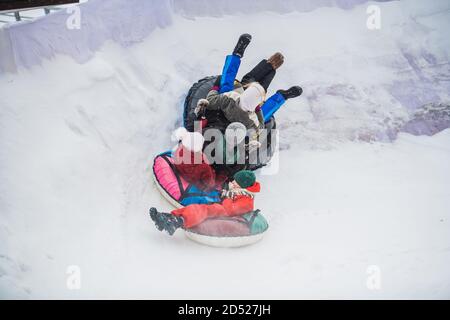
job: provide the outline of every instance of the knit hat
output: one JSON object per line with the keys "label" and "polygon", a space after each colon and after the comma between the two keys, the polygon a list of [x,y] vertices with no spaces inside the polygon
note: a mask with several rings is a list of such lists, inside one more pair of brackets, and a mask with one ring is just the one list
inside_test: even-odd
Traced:
{"label": "knit hat", "polygon": [[238,183],[241,188],[247,188],[255,184],[256,180],[255,174],[252,171],[248,170],[241,170],[234,175],[234,180]]}
{"label": "knit hat", "polygon": [[181,127],[174,131],[174,138],[179,141],[181,141],[182,146],[188,150],[195,153],[197,152],[201,152],[203,148],[203,145],[205,140],[202,134],[198,132],[190,132],[186,130],[187,129]]}
{"label": "knit hat", "polygon": [[265,98],[265,89],[257,82],[252,82],[240,96],[240,99],[239,104],[240,108],[246,111],[251,111],[251,112],[255,111],[255,108],[263,102]]}

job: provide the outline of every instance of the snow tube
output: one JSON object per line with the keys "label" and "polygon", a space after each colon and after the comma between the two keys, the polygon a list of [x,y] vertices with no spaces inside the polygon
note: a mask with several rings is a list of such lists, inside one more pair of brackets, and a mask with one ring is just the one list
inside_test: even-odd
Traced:
{"label": "snow tube", "polygon": [[[257,210],[240,216],[213,218],[208,219],[199,225],[185,231],[186,236],[192,240],[206,245],[218,247],[239,247],[252,244],[260,240],[264,235],[268,228],[268,224],[265,218]],[[155,157],[153,165],[153,178],[157,188],[166,200],[176,208],[180,208],[193,203],[205,204],[221,202],[219,189],[208,192],[203,191],[188,183],[176,172],[171,152],[165,152]]]}
{"label": "snow tube", "polygon": [[252,244],[262,239],[268,228],[268,224],[265,218],[260,213],[258,209],[254,211],[240,216],[230,217],[210,218],[201,224],[193,228],[186,230],[186,236],[192,240],[207,245],[217,247],[239,247]]}
{"label": "snow tube", "polygon": [[[203,98],[205,98],[213,86],[214,83],[218,76],[208,76],[200,80],[192,86],[188,92],[187,96],[184,103],[183,119],[184,125],[187,130],[192,132],[194,129],[194,122],[196,118],[194,111],[198,101]],[[265,125],[266,129],[268,129],[267,143],[268,157],[258,163],[254,164],[249,164],[247,169],[255,170],[267,164],[270,160],[274,152],[274,147],[276,144],[271,134],[271,129],[276,129],[276,125],[275,118],[271,117],[269,121]],[[265,141],[260,141],[263,143]]]}

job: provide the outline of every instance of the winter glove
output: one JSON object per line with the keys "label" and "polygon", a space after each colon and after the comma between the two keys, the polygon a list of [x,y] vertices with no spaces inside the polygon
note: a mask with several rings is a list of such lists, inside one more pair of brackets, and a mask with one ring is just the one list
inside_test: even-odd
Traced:
{"label": "winter glove", "polygon": [[251,192],[245,189],[232,189],[230,190],[223,190],[222,193],[222,198],[229,198],[233,200],[238,196],[246,196],[252,198],[254,198],[254,194]]}
{"label": "winter glove", "polygon": [[206,99],[200,99],[197,104],[196,108],[194,110],[195,115],[198,117],[203,114],[205,110],[209,104],[209,101]]}
{"label": "winter glove", "polygon": [[254,152],[256,152],[256,151],[260,146],[261,148],[261,143],[259,141],[255,140],[250,140],[252,141],[249,141],[247,148],[248,146],[248,153],[250,154]]}

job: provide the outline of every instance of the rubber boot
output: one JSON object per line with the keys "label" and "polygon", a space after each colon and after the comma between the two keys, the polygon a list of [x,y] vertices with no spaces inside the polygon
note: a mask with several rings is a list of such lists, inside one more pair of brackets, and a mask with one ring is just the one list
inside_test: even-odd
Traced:
{"label": "rubber boot", "polygon": [[286,90],[278,90],[277,93],[279,93],[283,96],[285,100],[297,97],[301,95],[303,91],[301,87],[299,86],[294,86]]}
{"label": "rubber boot", "polygon": [[233,55],[236,55],[242,58],[246,49],[252,38],[250,34],[242,34],[239,39],[233,51]]}

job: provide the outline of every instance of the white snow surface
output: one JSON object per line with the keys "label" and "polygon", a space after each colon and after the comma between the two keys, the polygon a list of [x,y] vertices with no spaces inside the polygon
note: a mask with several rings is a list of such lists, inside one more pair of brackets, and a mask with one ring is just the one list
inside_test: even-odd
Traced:
{"label": "white snow surface", "polygon": [[[315,8],[311,11],[283,13],[262,9],[231,13],[224,9],[214,17],[182,10],[182,0],[170,23],[153,29],[143,40],[125,46],[109,39],[91,53],[80,52],[80,61],[62,52],[34,64],[20,66],[16,72],[0,74],[0,298],[182,298],[371,298],[450,298],[450,167],[450,129],[429,137],[395,133],[412,111],[424,103],[449,101],[449,44],[450,4],[446,1],[408,1],[378,3],[382,14],[382,30],[366,29],[367,5]],[[254,35],[241,66],[240,77],[261,59],[279,50],[287,57],[271,87],[272,91],[298,83],[305,89],[302,98],[289,101],[277,115],[281,144],[279,172],[273,175],[257,174],[263,186],[256,203],[271,224],[265,239],[253,246],[237,249],[210,248],[188,241],[180,231],[173,238],[157,231],[147,215],[149,206],[171,211],[150,180],[153,156],[172,147],[169,134],[181,123],[183,100],[191,84],[203,76],[220,73],[224,57],[243,31]],[[67,287],[69,265],[81,268],[81,288],[75,291]],[[370,290],[371,266],[380,271],[381,287]]]}

